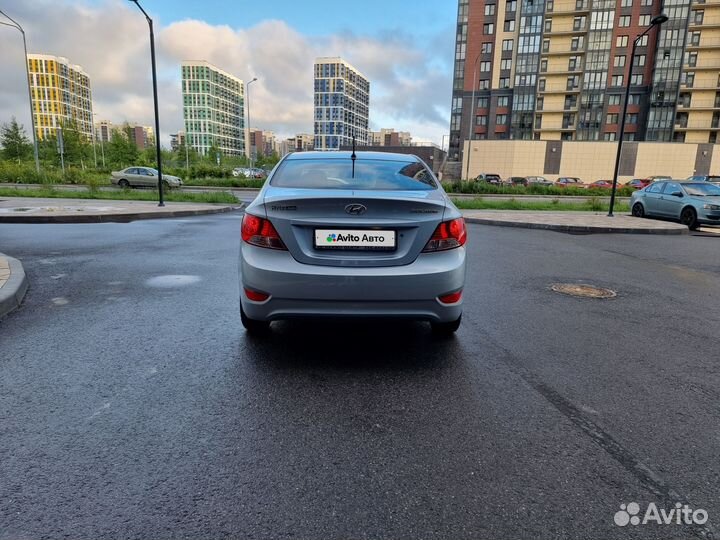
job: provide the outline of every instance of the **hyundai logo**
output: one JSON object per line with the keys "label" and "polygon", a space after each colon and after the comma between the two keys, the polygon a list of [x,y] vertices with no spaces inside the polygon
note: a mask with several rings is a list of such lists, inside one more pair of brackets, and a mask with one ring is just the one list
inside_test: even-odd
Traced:
{"label": "hyundai logo", "polygon": [[345,207],[345,211],[349,214],[354,215],[359,215],[364,214],[367,210],[367,209],[364,205],[360,204],[349,204]]}

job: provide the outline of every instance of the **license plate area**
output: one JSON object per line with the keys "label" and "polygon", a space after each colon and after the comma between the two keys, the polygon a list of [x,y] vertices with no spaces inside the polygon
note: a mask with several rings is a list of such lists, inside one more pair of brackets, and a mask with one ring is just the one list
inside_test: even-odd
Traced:
{"label": "license plate area", "polygon": [[349,229],[315,229],[314,234],[314,245],[315,249],[332,250],[384,251],[394,251],[397,247],[397,232],[393,230]]}

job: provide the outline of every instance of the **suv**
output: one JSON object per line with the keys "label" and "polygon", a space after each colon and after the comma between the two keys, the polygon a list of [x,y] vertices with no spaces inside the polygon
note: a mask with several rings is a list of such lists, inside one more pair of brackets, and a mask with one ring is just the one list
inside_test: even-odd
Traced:
{"label": "suv", "polygon": [[485,182],[491,184],[498,185],[502,184],[501,178],[498,174],[488,173],[482,173],[476,177],[474,181],[478,181]]}
{"label": "suv", "polygon": [[553,184],[552,182],[541,176],[527,176],[527,186],[531,186],[535,185],[542,186],[552,186]]}

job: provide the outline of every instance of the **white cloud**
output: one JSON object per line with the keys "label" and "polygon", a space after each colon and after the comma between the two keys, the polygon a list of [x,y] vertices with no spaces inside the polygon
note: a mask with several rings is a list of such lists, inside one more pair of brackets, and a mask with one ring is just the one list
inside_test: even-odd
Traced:
{"label": "white cloud", "polygon": [[[417,139],[431,139],[437,142],[447,130],[451,83],[452,27],[440,35],[426,36],[420,44],[413,35],[386,30],[372,36],[349,33],[310,38],[279,20],[268,20],[249,28],[234,28],[193,20],[183,20],[156,29],[161,130],[165,144],[168,134],[182,128],[182,108],[179,79],[181,60],[206,60],[246,81],[255,76],[259,78],[250,88],[252,126],[275,131],[279,137],[312,131],[312,66],[316,56],[342,56],[371,80],[371,127],[391,127],[412,133]],[[11,6],[7,11],[26,28],[29,51],[64,56],[74,63],[81,65],[91,78],[94,108],[98,118],[120,123],[126,120],[150,125],[154,123],[147,23],[138,11],[120,0],[110,0],[93,7],[67,1],[40,0]],[[0,121],[7,121],[13,114],[29,128],[29,110],[22,63],[22,43],[19,33],[0,25],[0,43],[4,52],[0,59],[0,72],[4,73],[0,97]]]}

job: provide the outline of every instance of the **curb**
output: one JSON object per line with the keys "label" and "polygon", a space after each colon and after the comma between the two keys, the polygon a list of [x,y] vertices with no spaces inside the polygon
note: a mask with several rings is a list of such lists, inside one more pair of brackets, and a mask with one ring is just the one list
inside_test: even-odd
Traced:
{"label": "curb", "polygon": [[466,222],[476,224],[507,227],[548,230],[573,234],[635,234],[658,235],[686,235],[690,233],[687,227],[681,228],[663,229],[621,227],[609,227],[578,225],[569,225],[537,223],[513,221],[489,218],[481,217],[483,218],[464,216]]}
{"label": "curb", "polygon": [[23,300],[28,288],[28,281],[21,262],[15,258],[9,257],[0,253],[0,258],[4,258],[8,261],[10,268],[10,276],[7,282],[0,290],[0,319],[19,307]]}
{"label": "curb", "polygon": [[232,206],[213,209],[167,211],[144,212],[117,214],[83,215],[50,216],[14,215],[0,215],[0,223],[32,224],[67,223],[102,223],[107,222],[126,223],[138,220],[149,219],[174,218],[195,216],[230,212],[241,210],[246,205],[243,203],[236,206]]}

